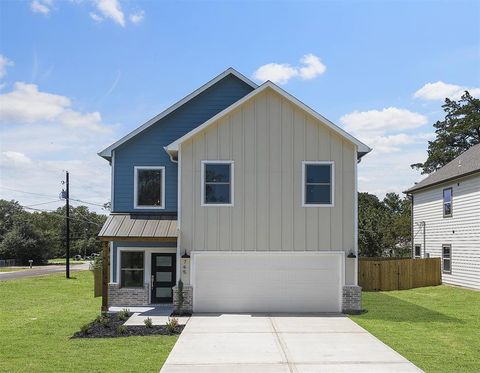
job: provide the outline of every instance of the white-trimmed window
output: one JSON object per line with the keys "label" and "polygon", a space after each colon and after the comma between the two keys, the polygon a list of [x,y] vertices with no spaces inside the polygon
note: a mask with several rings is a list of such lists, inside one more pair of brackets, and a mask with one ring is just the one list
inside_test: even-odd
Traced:
{"label": "white-trimmed window", "polygon": [[451,245],[449,244],[445,244],[443,245],[442,246],[442,267],[443,273],[450,274],[452,273],[452,267],[451,263],[452,253]]}
{"label": "white-trimmed window", "polygon": [[202,206],[233,206],[233,199],[234,167],[234,161],[202,161],[201,168],[201,196]]}
{"label": "white-trimmed window", "polygon": [[165,203],[165,167],[141,166],[136,166],[134,169],[134,208],[139,209],[164,209]]}
{"label": "white-trimmed window", "polygon": [[302,206],[307,207],[334,207],[334,161],[302,161]]}
{"label": "white-trimmed window", "polygon": [[120,251],[120,259],[121,263],[120,268],[120,283],[121,287],[144,287],[144,251]]}
{"label": "white-trimmed window", "polygon": [[452,217],[453,209],[453,205],[452,201],[453,199],[453,192],[452,188],[445,188],[447,189],[443,189],[443,216],[446,217]]}

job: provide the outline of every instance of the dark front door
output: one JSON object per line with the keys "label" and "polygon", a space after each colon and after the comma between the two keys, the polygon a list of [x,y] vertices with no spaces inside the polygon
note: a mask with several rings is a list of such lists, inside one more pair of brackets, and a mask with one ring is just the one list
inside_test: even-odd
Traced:
{"label": "dark front door", "polygon": [[169,303],[173,302],[172,286],[175,286],[176,278],[176,254],[164,253],[152,253],[151,283],[151,303]]}

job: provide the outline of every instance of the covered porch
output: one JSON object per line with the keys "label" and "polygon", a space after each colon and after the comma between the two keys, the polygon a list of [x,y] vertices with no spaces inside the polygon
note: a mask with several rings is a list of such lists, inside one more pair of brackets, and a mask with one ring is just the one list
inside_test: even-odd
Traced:
{"label": "covered porch", "polygon": [[178,281],[180,274],[180,254],[177,246],[178,232],[176,219],[164,214],[146,214],[112,213],[107,219],[98,236],[102,243],[102,312],[107,312],[110,306],[125,306],[169,303],[173,303],[173,288]]}

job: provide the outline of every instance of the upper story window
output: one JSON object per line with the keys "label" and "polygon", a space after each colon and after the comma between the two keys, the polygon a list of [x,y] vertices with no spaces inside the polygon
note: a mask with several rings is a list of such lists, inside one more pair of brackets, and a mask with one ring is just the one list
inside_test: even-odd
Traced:
{"label": "upper story window", "polygon": [[163,209],[165,202],[165,167],[139,166],[135,167],[134,188],[134,208],[139,209]]}
{"label": "upper story window", "polygon": [[443,216],[446,217],[451,217],[452,215],[453,210],[452,201],[453,195],[452,188],[447,188],[443,190]]}
{"label": "upper story window", "polygon": [[202,193],[201,197],[203,206],[233,206],[233,178],[234,174],[233,169],[234,166],[233,161],[202,161],[201,177]]}
{"label": "upper story window", "polygon": [[302,172],[303,176],[302,203],[304,207],[318,206],[331,207],[334,205],[334,162],[330,161],[305,161],[301,163],[303,168]]}

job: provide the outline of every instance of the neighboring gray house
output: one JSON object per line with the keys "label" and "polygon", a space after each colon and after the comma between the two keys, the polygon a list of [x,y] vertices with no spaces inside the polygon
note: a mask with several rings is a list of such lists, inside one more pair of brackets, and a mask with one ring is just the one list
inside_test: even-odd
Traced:
{"label": "neighboring gray house", "polygon": [[110,263],[109,305],[125,305],[172,302],[176,296],[178,279],[183,280],[186,306],[196,312],[336,312],[360,309],[360,289],[357,284],[357,164],[371,149],[269,81],[258,86],[233,69],[228,70],[99,154],[111,162],[112,168],[112,213],[100,233],[100,239],[110,242]]}
{"label": "neighboring gray house", "polygon": [[456,158],[405,192],[411,196],[413,201],[412,216],[413,257],[417,258],[430,257],[442,257],[442,279],[445,283],[480,289],[480,144],[472,147]]}

